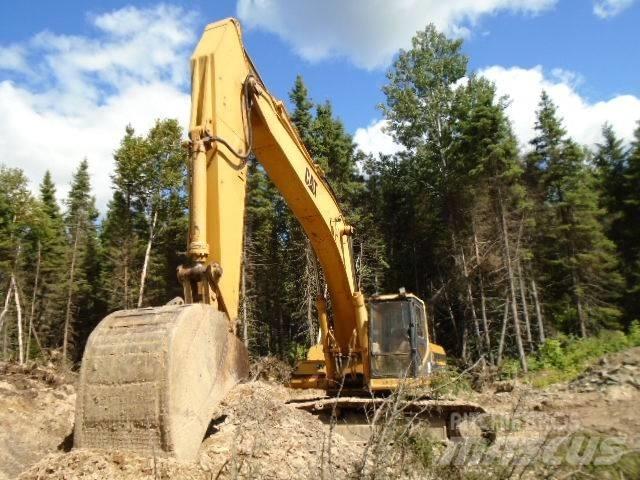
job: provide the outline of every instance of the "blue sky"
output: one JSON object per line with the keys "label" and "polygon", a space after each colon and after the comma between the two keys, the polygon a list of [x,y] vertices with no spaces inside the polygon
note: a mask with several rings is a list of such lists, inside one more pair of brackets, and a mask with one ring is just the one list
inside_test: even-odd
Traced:
{"label": "blue sky", "polygon": [[[598,140],[600,124],[609,120],[620,135],[629,140],[636,121],[640,118],[640,55],[635,51],[639,45],[640,0],[452,0],[446,3],[435,0],[306,0],[230,0],[183,2],[66,0],[54,8],[52,2],[33,0],[29,2],[0,2],[0,157],[6,165],[20,166],[37,181],[48,167],[63,191],[76,162],[87,155],[95,177],[99,204],[104,205],[109,196],[108,178],[112,154],[128,121],[143,132],[157,116],[176,116],[185,123],[188,107],[187,58],[204,25],[219,18],[238,15],[244,23],[246,45],[269,88],[278,97],[285,99],[297,73],[304,75],[314,101],[330,100],[361,148],[367,152],[393,151],[395,147],[382,131],[383,119],[376,105],[385,100],[380,90],[393,52],[407,45],[413,33],[430,21],[451,35],[463,35],[471,68],[496,82],[499,92],[513,98],[509,112],[517,135],[524,146],[531,134],[533,113],[542,87],[550,91],[574,138],[590,146]],[[25,146],[20,132],[30,125],[39,130],[44,145]]]}

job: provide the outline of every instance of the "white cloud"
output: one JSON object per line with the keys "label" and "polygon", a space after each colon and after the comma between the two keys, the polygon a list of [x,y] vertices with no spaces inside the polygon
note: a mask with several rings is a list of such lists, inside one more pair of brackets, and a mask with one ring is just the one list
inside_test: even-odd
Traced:
{"label": "white cloud", "polygon": [[24,49],[17,45],[11,45],[6,47],[0,47],[0,70],[10,70],[24,72],[28,70],[24,55]]}
{"label": "white cloud", "polygon": [[316,61],[335,56],[344,56],[360,67],[371,69],[386,66],[398,49],[409,46],[411,37],[430,22],[450,34],[467,35],[470,28],[483,16],[506,10],[516,12],[534,14],[550,8],[556,4],[557,0],[376,0],[311,0],[301,1],[279,0],[238,0],[237,14],[249,28],[259,28],[276,34],[291,44],[297,53],[307,60]]}
{"label": "white cloud", "polygon": [[22,61],[12,61],[3,54],[9,49],[0,47],[0,68],[12,70],[13,80],[0,79],[0,163],[22,168],[36,186],[41,180],[46,169],[50,169],[61,196],[67,191],[72,172],[85,156],[88,160],[98,206],[103,210],[111,196],[110,175],[113,170],[113,153],[129,123],[140,133],[147,131],[158,118],[178,118],[182,125],[186,125],[189,108],[189,95],[185,93],[188,79],[188,59],[194,39],[194,18],[177,8],[162,5],[148,9],[126,8],[90,18],[97,33],[93,36],[67,36],[44,31],[36,35],[24,44],[10,47]]}
{"label": "white cloud", "polygon": [[373,120],[368,127],[358,128],[354,135],[353,140],[364,153],[376,155],[378,153],[386,155],[397,153],[403,149],[401,146],[394,142],[391,136],[385,132],[387,120]]}
{"label": "white cloud", "polygon": [[517,136],[522,144],[526,145],[534,135],[535,114],[542,90],[546,91],[557,106],[559,115],[563,118],[568,134],[581,144],[592,146],[601,140],[601,127],[606,122],[611,123],[617,134],[627,141],[633,139],[633,132],[640,117],[640,99],[631,95],[617,95],[607,100],[592,102],[585,98],[576,90],[575,75],[565,75],[552,74],[551,78],[546,77],[543,68],[539,66],[529,69],[515,67],[509,68],[494,66],[483,70],[479,73],[492,81],[496,84],[498,95],[509,95],[511,103],[507,110]]}
{"label": "white cloud", "polygon": [[[494,82],[499,96],[507,95],[510,99],[507,113],[512,123],[514,132],[523,148],[528,148],[529,142],[535,135],[534,128],[536,112],[542,91],[546,90],[557,107],[569,135],[579,143],[592,147],[601,140],[601,130],[604,123],[609,122],[619,136],[627,142],[632,141],[634,131],[640,118],[640,99],[632,95],[618,95],[604,101],[592,102],[580,95],[576,87],[585,81],[580,75],[564,70],[556,69],[547,77],[542,67],[538,66],[530,69],[514,67],[491,66],[478,73]],[[385,120],[373,121],[368,127],[358,129],[353,139],[365,153],[393,153],[399,149],[390,136],[384,132]]]}
{"label": "white cloud", "polygon": [[612,17],[617,15],[632,6],[635,0],[595,0],[593,10],[594,14],[599,17],[604,19]]}

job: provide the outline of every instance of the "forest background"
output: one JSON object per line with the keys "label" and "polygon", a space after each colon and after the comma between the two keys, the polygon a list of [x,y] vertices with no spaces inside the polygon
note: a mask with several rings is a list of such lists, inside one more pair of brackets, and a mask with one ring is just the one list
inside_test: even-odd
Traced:
{"label": "forest background", "polygon": [[[605,330],[626,330],[640,317],[640,242],[640,122],[633,143],[625,144],[608,124],[602,125],[602,140],[592,149],[573,141],[548,94],[542,93],[536,114],[535,137],[526,148],[519,146],[505,112],[509,99],[498,97],[493,83],[470,72],[461,40],[451,40],[430,25],[413,38],[411,49],[399,51],[387,73],[382,110],[393,139],[403,148],[397,154],[372,156],[359,151],[329,102],[315,103],[299,75],[290,91],[291,117],[314,160],[322,167],[351,223],[357,228],[354,243],[358,281],[367,295],[407,288],[428,303],[432,340],[443,344],[449,353],[468,365],[481,357],[495,364],[516,357],[525,371],[529,357],[558,335],[588,337]],[[22,361],[56,352],[70,362],[79,362],[89,333],[107,313],[119,309],[163,304],[182,293],[174,271],[184,260],[188,222],[186,180],[188,153],[182,146],[184,133],[175,119],[159,119],[150,131],[142,134],[128,127],[114,153],[113,196],[103,216],[96,209],[86,159],[79,162],[66,199],[59,205],[50,173],[43,176],[38,196],[29,192],[29,181],[20,169],[0,166],[0,340],[3,358]],[[256,160],[249,167],[239,333],[255,356],[274,355],[292,361],[301,356],[318,335],[314,299],[325,290],[320,270],[302,230]]]}

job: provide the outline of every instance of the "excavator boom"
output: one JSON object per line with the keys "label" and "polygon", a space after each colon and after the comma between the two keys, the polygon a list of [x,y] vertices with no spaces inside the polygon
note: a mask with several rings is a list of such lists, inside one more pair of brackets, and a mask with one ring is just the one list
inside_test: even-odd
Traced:
{"label": "excavator boom", "polygon": [[334,348],[346,355],[349,350],[366,348],[365,328],[366,312],[355,278],[351,247],[352,227],[348,225],[336,199],[319,166],[312,160],[287,113],[284,104],[269,93],[243,47],[239,23],[232,18],[208,25],[192,57],[192,109],[190,136],[196,153],[193,158],[190,256],[196,263],[220,265],[223,272],[210,294],[205,293],[204,302],[211,303],[217,301],[232,323],[237,319],[241,267],[247,154],[253,152],[305,231],[324,271],[334,316]]}

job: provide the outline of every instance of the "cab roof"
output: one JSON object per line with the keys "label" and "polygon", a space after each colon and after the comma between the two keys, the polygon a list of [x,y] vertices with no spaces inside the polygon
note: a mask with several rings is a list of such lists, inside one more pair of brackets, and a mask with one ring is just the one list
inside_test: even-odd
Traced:
{"label": "cab roof", "polygon": [[415,295],[411,293],[403,293],[405,294],[397,293],[392,294],[382,294],[371,296],[369,300],[370,302],[387,301],[414,299],[423,304],[424,306],[424,301]]}

